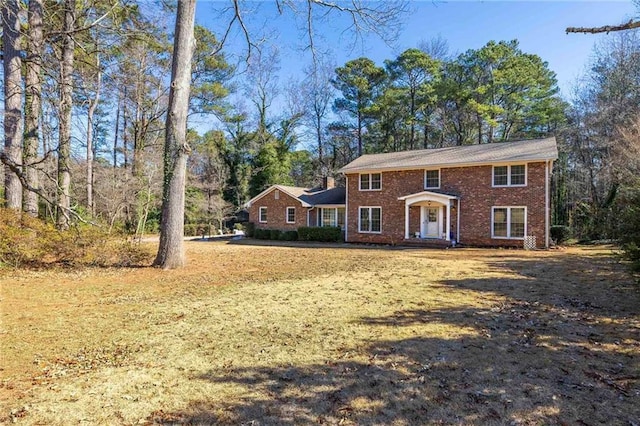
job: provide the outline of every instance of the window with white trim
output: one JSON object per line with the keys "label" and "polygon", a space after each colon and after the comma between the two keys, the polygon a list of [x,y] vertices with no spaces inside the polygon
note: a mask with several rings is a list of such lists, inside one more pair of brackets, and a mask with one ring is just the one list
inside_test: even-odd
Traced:
{"label": "window with white trim", "polygon": [[287,207],[286,210],[286,222],[289,223],[295,223],[296,219],[295,218],[295,207]]}
{"label": "window with white trim", "polygon": [[368,174],[360,174],[360,190],[364,191],[373,190],[381,190],[381,173],[370,173]]}
{"label": "window with white trim", "polygon": [[526,164],[521,164],[519,165],[493,166],[492,181],[492,186],[496,187],[513,186],[526,186]]}
{"label": "window with white trim", "polygon": [[260,207],[259,210],[259,222],[262,223],[266,223],[267,221],[267,207]]}
{"label": "window with white trim", "polygon": [[321,211],[321,227],[331,227],[336,226],[336,209],[332,208],[322,208]]}
{"label": "window with white trim", "polygon": [[345,224],[345,207],[339,207],[337,208],[320,208],[318,218],[318,226],[323,227],[339,227],[344,230]]}
{"label": "window with white trim", "polygon": [[492,238],[505,238],[520,239],[524,238],[526,231],[526,207],[492,207]]}
{"label": "window with white trim", "polygon": [[424,187],[426,189],[436,189],[440,188],[440,169],[436,169],[434,170],[425,170]]}
{"label": "window with white trim", "polygon": [[359,218],[358,229],[360,233],[381,233],[381,207],[359,207]]}

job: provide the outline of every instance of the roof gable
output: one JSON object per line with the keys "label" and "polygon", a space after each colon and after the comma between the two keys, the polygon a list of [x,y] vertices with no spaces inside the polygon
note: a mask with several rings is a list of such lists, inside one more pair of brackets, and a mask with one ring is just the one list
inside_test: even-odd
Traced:
{"label": "roof gable", "polygon": [[297,200],[301,203],[303,207],[312,207],[299,197],[304,194],[305,188],[285,186],[283,185],[273,185],[263,191],[259,194],[254,197],[245,204],[245,207],[250,207],[253,203],[269,194],[275,190],[279,190],[284,193]]}
{"label": "roof gable", "polygon": [[435,149],[426,149],[379,154],[368,154],[360,157],[338,170],[344,174],[373,170],[377,171],[390,170],[402,170],[419,169],[427,167],[446,167],[480,165],[517,162],[545,161],[558,159],[558,154],[555,136],[551,138],[464,146],[451,147]]}
{"label": "roof gable", "polygon": [[245,207],[249,207],[258,200],[269,194],[277,189],[295,199],[299,201],[303,207],[312,207],[315,205],[345,205],[345,188],[341,187],[332,188],[325,190],[321,188],[307,188],[278,185],[273,185],[254,197],[245,204]]}

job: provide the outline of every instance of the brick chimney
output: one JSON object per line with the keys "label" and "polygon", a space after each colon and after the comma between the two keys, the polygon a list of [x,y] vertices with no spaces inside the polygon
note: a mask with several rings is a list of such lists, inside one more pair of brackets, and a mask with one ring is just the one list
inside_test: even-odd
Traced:
{"label": "brick chimney", "polygon": [[335,180],[334,178],[329,176],[325,176],[324,178],[323,176],[322,187],[324,190],[331,189],[335,187]]}

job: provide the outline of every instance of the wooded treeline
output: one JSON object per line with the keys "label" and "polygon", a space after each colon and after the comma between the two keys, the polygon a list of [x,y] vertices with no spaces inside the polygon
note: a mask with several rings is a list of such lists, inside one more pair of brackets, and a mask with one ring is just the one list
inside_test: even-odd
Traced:
{"label": "wooded treeline", "polygon": [[[312,186],[361,154],[498,142],[555,135],[562,151],[553,176],[553,224],[570,226],[578,239],[616,238],[629,233],[624,227],[637,207],[640,110],[640,38],[634,31],[612,35],[594,49],[594,59],[569,100],[560,97],[555,75],[541,57],[521,51],[517,41],[490,41],[482,47],[453,55],[443,39],[428,40],[378,65],[364,56],[339,65],[322,56],[303,68],[297,81],[281,82],[277,48],[255,48],[247,63],[233,65],[214,31],[196,25],[190,108],[193,125],[189,133],[189,157],[185,223],[212,224],[216,230],[241,209],[244,203],[272,183]],[[3,76],[5,100],[3,197],[5,205],[54,222],[63,229],[81,220],[140,234],[158,229],[162,188],[162,154],[172,50],[171,27],[174,9],[135,2],[68,0],[55,2],[6,0],[3,4]]]}

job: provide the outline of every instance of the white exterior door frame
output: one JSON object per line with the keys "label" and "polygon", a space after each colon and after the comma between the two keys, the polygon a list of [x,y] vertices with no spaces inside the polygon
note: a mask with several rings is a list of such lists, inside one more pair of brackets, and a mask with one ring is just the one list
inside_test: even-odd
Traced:
{"label": "white exterior door frame", "polygon": [[[423,239],[427,231],[425,225],[425,221],[428,208],[438,208],[438,214],[437,233],[428,237],[442,239],[450,241],[451,217],[451,211],[454,200],[458,200],[457,217],[456,226],[459,234],[460,219],[459,198],[455,196],[425,191],[420,193],[412,194],[397,199],[404,202],[405,204],[405,240],[410,238],[409,230],[410,226],[410,206],[415,205],[420,206],[420,235]],[[437,206],[424,206],[425,202],[437,203]],[[446,231],[442,232],[443,226]]]}
{"label": "white exterior door frame", "polygon": [[[441,238],[441,227],[443,216],[443,210],[441,206],[421,206],[421,223],[420,234],[421,238]],[[430,210],[433,215],[435,210],[435,221],[428,220],[434,216],[430,216]]]}

